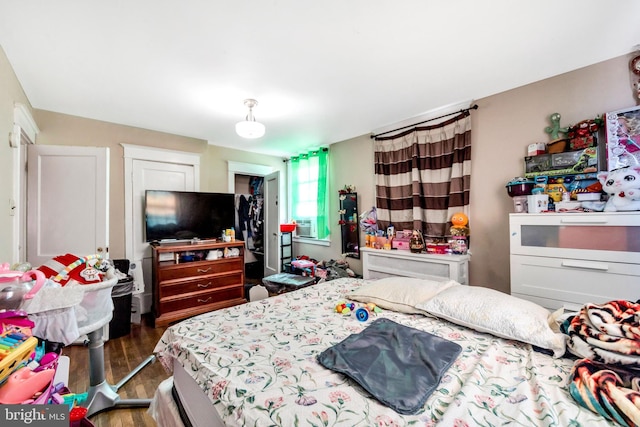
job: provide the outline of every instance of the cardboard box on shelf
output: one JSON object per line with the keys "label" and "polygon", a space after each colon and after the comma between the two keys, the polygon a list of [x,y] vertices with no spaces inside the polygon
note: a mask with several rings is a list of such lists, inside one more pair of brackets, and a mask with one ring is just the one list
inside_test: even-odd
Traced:
{"label": "cardboard box on shelf", "polygon": [[592,172],[597,172],[597,150],[593,147],[585,148],[585,149],[560,153],[552,154],[551,159],[551,164],[552,170],[571,169],[577,173]]}
{"label": "cardboard box on shelf", "polygon": [[551,154],[540,154],[542,155],[530,156],[525,156],[525,173],[540,173],[551,170]]}
{"label": "cardboard box on shelf", "polygon": [[528,213],[538,213],[543,212],[548,210],[549,196],[546,194],[536,194],[532,195],[527,195],[527,205]]}
{"label": "cardboard box on shelf", "polygon": [[598,170],[598,151],[597,147],[590,147],[580,150],[536,156],[529,156],[525,157],[525,177],[529,178],[541,175],[553,176],[562,175],[596,173]]}
{"label": "cardboard box on shelf", "polygon": [[597,136],[594,134],[590,135],[576,137],[569,140],[569,150],[574,151],[597,146]]}
{"label": "cardboard box on shelf", "polygon": [[527,156],[536,156],[547,153],[546,152],[546,144],[544,143],[533,143],[528,145]]}

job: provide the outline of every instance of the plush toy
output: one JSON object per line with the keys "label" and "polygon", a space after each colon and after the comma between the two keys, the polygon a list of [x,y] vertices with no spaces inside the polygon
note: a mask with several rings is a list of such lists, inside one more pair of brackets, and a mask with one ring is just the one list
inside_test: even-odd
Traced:
{"label": "plush toy", "polygon": [[462,212],[459,212],[454,214],[451,218],[452,227],[450,229],[450,235],[460,237],[465,237],[469,235],[468,219],[467,215]]}
{"label": "plush toy", "polygon": [[565,134],[569,132],[569,128],[560,126],[561,115],[558,113],[552,113],[549,118],[551,125],[545,128],[545,132],[550,135],[552,141],[559,139],[559,133],[564,133]]}
{"label": "plush toy", "polygon": [[466,214],[462,212],[459,212],[454,214],[451,218],[452,227],[450,227],[450,232],[451,238],[449,241],[450,248],[452,253],[462,255],[466,254],[468,250],[468,246],[467,239],[470,233],[468,225],[468,218]]}
{"label": "plush toy", "polygon": [[600,172],[597,176],[599,181],[602,185],[602,189],[609,197],[604,209],[604,211],[631,211],[640,210],[640,166],[633,167],[627,166],[607,172]]}

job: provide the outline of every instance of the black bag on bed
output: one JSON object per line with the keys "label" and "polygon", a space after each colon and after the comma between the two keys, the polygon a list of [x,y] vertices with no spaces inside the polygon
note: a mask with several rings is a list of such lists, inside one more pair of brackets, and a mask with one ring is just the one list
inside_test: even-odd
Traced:
{"label": "black bag on bed", "polygon": [[351,335],[341,342],[329,348],[320,354],[317,359],[326,368],[345,374],[354,380],[374,397],[387,406],[402,414],[415,414],[423,407],[426,400],[438,385],[442,377],[461,352],[460,345],[423,331],[401,325],[385,318],[376,320],[360,333]]}

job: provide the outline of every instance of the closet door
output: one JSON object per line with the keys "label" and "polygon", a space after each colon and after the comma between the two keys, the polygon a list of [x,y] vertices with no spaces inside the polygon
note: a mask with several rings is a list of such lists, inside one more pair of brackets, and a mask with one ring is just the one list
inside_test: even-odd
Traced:
{"label": "closet door", "polygon": [[84,147],[37,145],[29,145],[28,150],[27,195],[27,261],[36,267],[55,256],[68,253],[79,255],[99,254],[108,258],[109,232],[109,183],[108,179],[109,163],[109,149],[105,147]]}

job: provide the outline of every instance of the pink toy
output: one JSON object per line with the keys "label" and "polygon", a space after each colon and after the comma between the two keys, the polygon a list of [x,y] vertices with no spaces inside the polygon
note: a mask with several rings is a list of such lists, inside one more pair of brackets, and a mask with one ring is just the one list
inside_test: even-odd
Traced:
{"label": "pink toy", "polygon": [[34,372],[39,372],[46,369],[55,368],[57,364],[58,354],[54,352],[50,352],[43,355],[39,362],[39,366],[34,369]]}
{"label": "pink toy", "polygon": [[[2,263],[0,266],[0,309],[9,310],[17,310],[22,304],[23,300],[34,298],[34,296],[43,285],[45,281],[45,277],[43,273],[38,270],[31,270],[26,272],[20,271],[11,271],[8,263]],[[32,280],[36,281],[32,288]]]}
{"label": "pink toy", "polygon": [[26,367],[19,369],[8,377],[8,379],[0,389],[0,403],[5,404],[19,404],[24,402],[31,403],[47,403],[40,400],[36,401],[32,400],[34,395],[39,392],[43,392],[48,401],[49,392],[45,392],[50,386],[55,374],[55,369],[46,369],[39,372],[35,372]]}

